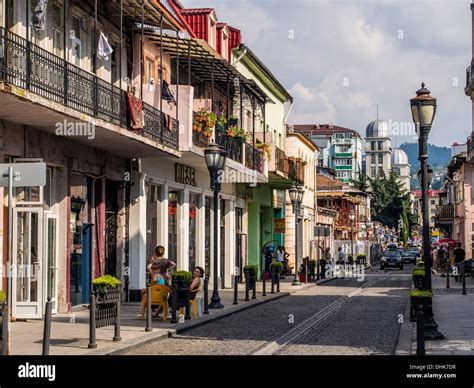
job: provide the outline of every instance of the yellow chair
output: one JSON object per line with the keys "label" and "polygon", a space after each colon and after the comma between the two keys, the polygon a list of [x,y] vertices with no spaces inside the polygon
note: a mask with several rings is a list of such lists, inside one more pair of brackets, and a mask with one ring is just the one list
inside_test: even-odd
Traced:
{"label": "yellow chair", "polygon": [[[163,310],[163,321],[167,321],[167,314],[168,306],[167,302],[169,291],[169,286],[163,285],[153,284],[150,289],[151,297],[151,306],[162,306]],[[147,304],[146,295],[146,289],[142,289],[141,314],[142,321],[144,320],[145,314],[145,309]]]}
{"label": "yellow chair", "polygon": [[[193,308],[193,313],[195,321],[197,318],[197,308],[196,297],[197,293],[201,290],[202,286],[202,281],[200,285],[197,289],[193,290],[190,291],[190,301],[189,299],[190,309]],[[180,315],[183,315],[184,313],[185,308],[183,306],[179,311]]]}

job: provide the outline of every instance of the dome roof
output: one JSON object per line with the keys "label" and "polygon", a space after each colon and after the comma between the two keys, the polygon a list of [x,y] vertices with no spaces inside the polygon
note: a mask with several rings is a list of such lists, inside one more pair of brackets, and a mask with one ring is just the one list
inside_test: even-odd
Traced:
{"label": "dome roof", "polygon": [[409,165],[409,160],[407,155],[403,150],[399,148],[395,148],[392,152],[391,161],[392,165]]}
{"label": "dome roof", "polygon": [[387,123],[381,120],[375,120],[368,125],[366,129],[366,137],[369,138],[388,138],[389,136],[389,129]]}

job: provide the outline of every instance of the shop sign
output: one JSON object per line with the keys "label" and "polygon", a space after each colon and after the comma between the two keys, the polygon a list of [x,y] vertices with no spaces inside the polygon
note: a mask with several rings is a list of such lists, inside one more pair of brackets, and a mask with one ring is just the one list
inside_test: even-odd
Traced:
{"label": "shop sign", "polygon": [[196,176],[195,169],[191,167],[183,165],[176,163],[175,166],[175,182],[183,184],[193,186],[197,186],[196,181]]}
{"label": "shop sign", "polygon": [[275,218],[274,221],[274,233],[283,234],[285,233],[285,218]]}

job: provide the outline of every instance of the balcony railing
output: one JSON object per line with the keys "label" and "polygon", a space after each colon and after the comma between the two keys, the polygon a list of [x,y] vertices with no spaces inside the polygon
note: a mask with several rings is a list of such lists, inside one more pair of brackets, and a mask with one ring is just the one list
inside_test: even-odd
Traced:
{"label": "balcony railing", "polygon": [[[22,89],[28,90],[42,97],[78,111],[82,113],[124,126],[128,126],[128,117],[125,91],[76,66],[30,42],[23,38],[0,27],[0,80]],[[143,109],[145,125],[142,133],[144,137],[157,141],[174,149],[178,149],[179,141],[179,126],[176,120],[165,115],[153,106],[143,103]]]}
{"label": "balcony railing", "polygon": [[261,150],[248,143],[245,143],[245,164],[247,168],[253,169],[261,173],[264,173],[264,167],[265,159],[264,152]]}
{"label": "balcony railing", "polygon": [[304,162],[300,160],[297,160],[296,163],[296,181],[297,179],[300,183],[304,183],[305,178],[304,169]]}
{"label": "balcony railing", "polygon": [[287,172],[285,170],[285,152],[275,146],[275,164],[276,170],[283,172]]}
{"label": "balcony railing", "polygon": [[225,149],[228,153],[228,157],[236,162],[243,163],[243,143],[234,137],[228,136],[224,133],[216,132],[215,137],[216,135],[216,143]]}
{"label": "balcony railing", "polygon": [[193,137],[192,135],[193,145],[194,145],[200,148],[207,148],[210,144],[210,137],[205,135],[201,130],[201,132],[193,131]]}

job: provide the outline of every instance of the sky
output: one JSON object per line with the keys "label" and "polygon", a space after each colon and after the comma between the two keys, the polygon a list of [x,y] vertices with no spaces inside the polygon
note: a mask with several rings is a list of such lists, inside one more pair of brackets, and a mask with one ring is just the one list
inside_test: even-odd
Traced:
{"label": "sky", "polygon": [[411,142],[417,141],[412,124],[409,102],[423,81],[438,100],[438,109],[429,139],[430,143],[449,147],[453,142],[464,143],[471,132],[471,101],[464,93],[466,70],[471,61],[471,21],[470,0],[352,0],[181,0],[182,4],[187,8],[204,7],[215,8],[218,19],[242,31],[243,41],[268,67],[294,98],[294,104],[288,120],[289,124],[332,124],[357,130],[364,137],[367,124],[376,119],[378,106],[378,117],[386,121],[391,133],[393,147],[406,141]]}

